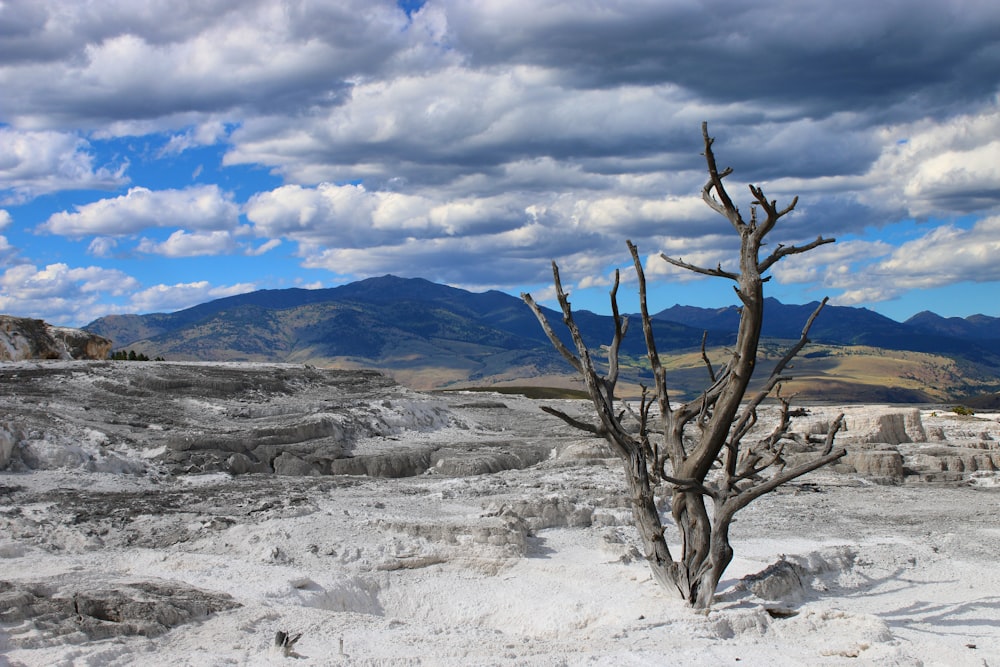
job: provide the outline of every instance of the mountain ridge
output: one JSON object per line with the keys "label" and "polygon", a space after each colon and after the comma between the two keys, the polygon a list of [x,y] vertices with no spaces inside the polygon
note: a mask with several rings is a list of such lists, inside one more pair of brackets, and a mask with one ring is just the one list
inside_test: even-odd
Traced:
{"label": "mountain ridge", "polygon": [[[176,312],[139,315],[108,315],[83,328],[113,340],[117,350],[128,346],[146,354],[178,360],[280,361],[383,370],[418,388],[438,388],[521,381],[572,383],[572,370],[550,344],[534,316],[519,298],[495,290],[475,293],[421,279],[385,275],[318,291],[301,289],[261,290],[211,301]],[[948,391],[1000,384],[1000,339],[984,336],[1000,319],[981,315],[957,322],[929,314],[901,324],[871,310],[827,305],[809,334],[815,345],[856,350],[852,354],[877,354],[863,350],[890,350],[897,354],[929,354],[922,364],[957,367],[935,373],[910,369],[911,361],[899,360],[899,368],[906,366],[906,398],[946,395],[942,387],[921,393],[909,376],[948,376]],[[695,390],[704,375],[700,353],[703,332],[708,331],[707,344],[716,356],[734,342],[739,310],[734,306],[713,309],[676,305],[652,315],[660,354],[685,360],[687,370],[675,370],[674,376],[681,384],[680,394]],[[770,298],[766,300],[763,340],[795,340],[818,303],[795,305]],[[635,314],[632,331],[621,347],[623,384],[650,384],[645,347]],[[611,342],[612,318],[582,310],[575,313],[576,321],[594,354],[600,356],[600,346]],[[798,366],[815,369],[822,375],[831,373],[830,361],[817,352]],[[554,329],[573,350],[557,311],[543,309]]]}

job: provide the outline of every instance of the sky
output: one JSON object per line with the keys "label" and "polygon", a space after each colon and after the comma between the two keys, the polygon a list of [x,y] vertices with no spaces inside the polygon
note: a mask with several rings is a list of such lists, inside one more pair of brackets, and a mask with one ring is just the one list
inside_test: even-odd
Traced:
{"label": "sky", "polygon": [[474,291],[496,289],[553,304],[551,261],[556,261],[574,307],[607,313],[611,275],[622,267],[621,308],[637,310],[626,239],[636,243],[645,262],[652,311],[678,304],[718,308],[736,303],[732,282],[684,272],[663,262],[660,252],[704,267],[733,267],[739,236],[700,199],[706,175],[700,124],[707,121],[719,165],[733,167],[727,189],[747,217],[752,183],[781,205],[799,202],[768,237],[773,246],[832,236],[838,242],[785,258],[771,270],[765,293],[789,304],[817,301],[869,308],[900,321],[926,309],[947,317],[1000,313],[1000,4],[994,0],[755,0],[329,0],[0,0],[0,312],[78,327],[107,314],[169,312],[254,289],[324,288],[384,274],[423,278]]}

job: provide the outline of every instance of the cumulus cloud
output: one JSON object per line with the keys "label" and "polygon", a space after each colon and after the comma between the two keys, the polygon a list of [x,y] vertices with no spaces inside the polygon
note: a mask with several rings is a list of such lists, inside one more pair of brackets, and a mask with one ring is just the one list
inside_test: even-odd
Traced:
{"label": "cumulus cloud", "polygon": [[208,146],[216,144],[223,140],[227,135],[226,125],[220,121],[209,121],[201,123],[179,134],[173,134],[160,152],[161,156],[179,154],[193,147]]}
{"label": "cumulus cloud", "polygon": [[817,283],[834,288],[844,288],[850,286],[848,281],[861,282],[871,282],[874,278],[859,269],[875,260],[883,258],[891,252],[893,248],[889,243],[851,240],[832,244],[823,245],[805,254],[787,256],[775,265],[771,272],[777,281],[784,284],[794,284]]}
{"label": "cumulus cloud", "polygon": [[[121,271],[94,266],[82,267],[71,267],[63,263],[56,263],[40,268],[26,263],[8,268],[0,275],[0,312],[40,318],[54,324],[80,326],[110,313],[165,312],[184,308],[215,299],[251,291],[257,288],[254,283],[235,283],[228,285],[213,285],[206,281],[171,284],[160,284],[143,288],[138,280]],[[107,303],[108,295],[120,298],[114,303]]]}
{"label": "cumulus cloud", "polygon": [[118,236],[138,233],[147,228],[168,227],[183,227],[201,230],[224,230],[233,228],[238,222],[239,206],[216,185],[204,185],[178,190],[152,190],[142,187],[131,188],[126,194],[76,207],[74,212],[62,212],[52,215],[39,229],[46,232],[71,237],[98,235]]}
{"label": "cumulus cloud", "polygon": [[241,2],[113,2],[85,6],[73,0],[48,0],[6,3],[3,10],[11,25],[0,37],[0,87],[20,93],[6,102],[7,112],[18,125],[38,127],[81,126],[95,129],[116,121],[166,118],[186,113],[213,115],[219,112],[292,109],[329,100],[353,78],[391,67],[425,65],[428,50],[415,31],[404,30],[410,20],[392,1],[353,0],[335,3],[275,3],[264,0]]}
{"label": "cumulus cloud", "polygon": [[[0,262],[5,264],[12,263],[18,252],[16,248],[10,244],[6,236],[0,235]],[[12,223],[12,217],[9,212],[4,209],[0,209],[0,230]]]}
{"label": "cumulus cloud", "polygon": [[1000,8],[988,0],[954,3],[874,3],[858,0],[836,3],[767,0],[750,4],[734,0],[705,3],[665,3],[654,0],[600,5],[600,11],[583,11],[573,0],[516,0],[509,2],[474,2],[443,0],[451,44],[479,65],[520,63],[561,69],[563,78],[581,87],[612,87],[625,82],[647,85],[670,79],[704,99],[726,103],[757,99],[769,108],[795,108],[798,116],[817,116],[836,108],[864,108],[911,117],[932,103],[936,109],[957,108],[995,93],[995,28],[1000,20]]}
{"label": "cumulus cloud", "polygon": [[515,228],[525,223],[527,216],[516,196],[504,196],[472,198],[442,202],[426,196],[367,190],[364,186],[322,183],[313,189],[290,185],[254,195],[245,207],[247,218],[253,223],[257,235],[269,237],[286,237],[306,244],[352,248],[384,244],[400,240],[468,235],[472,236]]}
{"label": "cumulus cloud", "polygon": [[136,248],[138,252],[161,255],[167,257],[189,257],[219,255],[229,254],[235,249],[236,245],[231,233],[227,231],[196,232],[190,233],[183,230],[176,230],[165,241],[159,242],[146,238],[141,239]]}
{"label": "cumulus cloud", "polygon": [[63,263],[49,264],[42,269],[30,264],[23,264],[7,268],[0,276],[0,312],[42,318],[54,324],[80,325],[107,313],[107,306],[103,301],[108,295],[123,296],[139,286],[138,280],[120,271],[93,266],[72,268]]}
{"label": "cumulus cloud", "polygon": [[969,230],[952,225],[947,225],[936,228],[919,238],[905,243],[893,251],[889,257],[874,266],[871,273],[886,280],[901,290],[930,288],[957,282],[991,282],[1000,280],[1000,266],[996,260],[1000,253],[1000,216],[994,216],[978,221]]}
{"label": "cumulus cloud", "polygon": [[[890,296],[895,288],[873,289],[875,270],[917,290],[919,281],[891,260],[895,247],[870,241],[878,228],[912,217],[996,216],[1000,201],[999,4],[989,0],[923,4],[850,0],[838,4],[776,0],[685,3],[642,0],[584,5],[573,0],[436,0],[408,13],[392,0],[344,0],[334,3],[215,0],[139,1],[12,0],[0,5],[0,89],[17,91],[0,108],[0,206],[20,206],[44,194],[76,189],[116,189],[115,196],[46,208],[34,218],[15,210],[18,225],[84,242],[91,257],[131,262],[122,238],[136,239],[138,255],[190,258],[239,253],[329,271],[335,281],[389,272],[473,287],[514,287],[548,280],[549,259],[558,259],[568,283],[606,285],[610,266],[628,266],[625,237],[640,245],[652,280],[694,279],[657,259],[659,251],[704,266],[730,262],[736,241],[728,224],[699,201],[705,174],[699,125],[709,120],[720,160],[736,169],[726,183],[748,216],[747,182],[758,184],[781,203],[801,195],[797,211],[783,220],[772,242],[803,243],[821,234],[854,240],[783,261],[773,273],[784,284],[823,283],[862,303]],[[932,239],[943,246],[986,238],[955,226]],[[222,165],[195,164],[190,151],[212,145],[222,156]],[[177,190],[157,183],[157,173],[174,167],[169,184],[196,179],[209,184]],[[153,175],[126,192],[126,170]],[[190,282],[163,291],[195,294]],[[287,241],[289,252],[269,253]]]}
{"label": "cumulus cloud", "polygon": [[111,257],[118,243],[117,239],[110,237],[96,237],[89,243],[87,253],[95,257],[106,258]]}
{"label": "cumulus cloud", "polygon": [[[342,103],[288,125],[283,118],[263,117],[247,121],[232,134],[233,147],[226,156],[225,164],[265,164],[274,166],[290,181],[308,185],[323,181],[346,181],[359,176],[381,184],[397,178],[412,184],[440,184],[482,173],[495,179],[491,193],[509,187],[502,170],[540,160],[564,161],[605,158],[628,153],[633,159],[656,154],[660,170],[683,162],[690,165],[697,156],[697,112],[687,107],[691,97],[671,84],[646,88],[625,87],[608,90],[578,90],[562,86],[553,72],[526,67],[501,70],[476,70],[454,67],[416,75],[359,83]],[[588,177],[584,171],[576,171],[578,179]],[[563,180],[574,172],[563,171]]]}
{"label": "cumulus cloud", "polygon": [[130,312],[170,312],[186,308],[212,300],[249,292],[258,288],[254,283],[238,283],[230,285],[214,286],[207,281],[197,281],[188,283],[179,283],[171,285],[161,284],[143,289],[133,294],[129,301]]}
{"label": "cumulus cloud", "polygon": [[96,166],[94,155],[87,141],[71,133],[19,131],[8,127],[0,127],[0,203],[11,204],[24,202],[43,194],[64,190],[79,189],[112,189],[128,183],[125,173],[128,163],[124,162],[116,166]]}
{"label": "cumulus cloud", "polygon": [[876,205],[892,206],[916,217],[996,210],[1000,209],[1000,137],[1000,106],[995,104],[978,113],[958,115],[944,122],[921,121],[917,123],[888,127],[882,130],[883,153],[870,170],[872,186],[863,196]]}

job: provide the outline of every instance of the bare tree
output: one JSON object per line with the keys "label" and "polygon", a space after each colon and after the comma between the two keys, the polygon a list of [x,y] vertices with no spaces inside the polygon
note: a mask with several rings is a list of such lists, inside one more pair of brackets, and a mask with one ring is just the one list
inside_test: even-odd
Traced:
{"label": "bare tree", "polygon": [[[835,435],[843,423],[843,414],[837,418],[819,444],[819,451],[809,461],[787,468],[782,451],[790,436],[790,401],[781,395],[781,385],[790,362],[807,343],[809,329],[826,302],[825,298],[806,323],[799,340],[783,356],[763,383],[749,391],[756,364],[764,311],[763,283],[769,279],[764,274],[783,257],[806,252],[835,239],[820,237],[803,245],[778,245],[762,259],[764,240],[780,219],[795,209],[797,198],[781,210],[759,187],[751,185],[750,219],[746,221],[726,190],[723,181],[733,170],[718,170],[707,125],[703,123],[704,154],[709,176],[701,197],[712,209],[728,219],[741,240],[738,270],[700,267],[660,254],[670,264],[701,274],[733,281],[742,306],[736,342],[724,365],[716,371],[709,360],[702,337],[702,352],[709,384],[696,399],[675,406],[669,398],[666,374],[658,354],[646,298],[646,280],[637,247],[627,242],[637,275],[643,333],[654,383],[651,389],[644,386],[637,411],[615,398],[619,351],[629,320],[620,314],[617,299],[619,276],[617,270],[610,298],[615,331],[607,352],[606,373],[600,374],[575,322],[568,296],[561,284],[557,265],[553,262],[553,277],[562,314],[576,350],[572,350],[561,341],[530,294],[522,294],[557,351],[582,375],[598,417],[597,426],[578,421],[554,409],[547,410],[577,427],[604,437],[623,463],[633,514],[654,578],[665,588],[675,592],[697,609],[709,608],[721,577],[733,556],[728,530],[736,512],[779,486],[842,457],[846,450],[833,448]],[[758,408],[772,394],[781,406],[778,424],[768,435],[748,437],[758,418]],[[675,560],[668,547],[656,495],[669,493],[671,515],[680,535],[680,558]],[[626,427],[626,414],[638,420],[638,429]],[[654,403],[659,413],[658,425],[650,414]]]}

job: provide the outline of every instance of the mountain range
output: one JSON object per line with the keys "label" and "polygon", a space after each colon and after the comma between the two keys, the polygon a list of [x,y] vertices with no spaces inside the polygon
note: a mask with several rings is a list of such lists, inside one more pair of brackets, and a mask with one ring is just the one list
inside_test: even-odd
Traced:
{"label": "mountain range", "polygon": [[[114,346],[172,360],[232,360],[297,362],[322,366],[383,369],[405,384],[423,389],[515,385],[574,386],[573,370],[552,348],[533,314],[520,299],[498,291],[474,293],[420,279],[385,276],[327,289],[263,290],[220,299],[172,313],[105,316],[84,328],[114,341]],[[900,323],[864,308],[826,306],[809,334],[813,343],[796,363],[797,391],[808,398],[838,400],[938,401],[1000,390],[1000,318],[977,315],[966,318],[944,318],[926,311]],[[700,346],[706,330],[709,357],[723,359],[726,346],[734,343],[738,307],[712,309],[677,305],[652,315],[658,347],[670,373],[674,395],[694,396],[704,384],[705,373]],[[785,341],[797,339],[806,320],[818,304],[790,305],[767,299],[762,346],[762,367],[781,356]],[[622,345],[622,386],[635,389],[649,379],[638,316],[633,316],[632,329]],[[596,355],[611,339],[611,317],[579,310],[574,317]],[[555,331],[565,336],[560,313],[544,310]]]}

